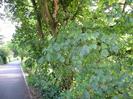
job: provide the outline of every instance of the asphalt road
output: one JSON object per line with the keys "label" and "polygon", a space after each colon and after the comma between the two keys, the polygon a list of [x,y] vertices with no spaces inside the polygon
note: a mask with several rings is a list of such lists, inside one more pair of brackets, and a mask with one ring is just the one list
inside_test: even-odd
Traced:
{"label": "asphalt road", "polygon": [[0,65],[0,99],[30,99],[30,96],[28,92],[28,89],[27,89],[25,81],[20,67],[20,62],[16,61],[17,62],[12,62],[6,65]]}

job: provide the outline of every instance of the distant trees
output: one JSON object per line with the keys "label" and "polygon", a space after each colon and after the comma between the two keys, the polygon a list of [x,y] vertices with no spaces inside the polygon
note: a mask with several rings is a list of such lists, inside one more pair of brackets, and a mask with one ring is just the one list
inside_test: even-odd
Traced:
{"label": "distant trees", "polygon": [[1,48],[0,49],[0,64],[6,64],[7,62],[7,54],[5,50]]}

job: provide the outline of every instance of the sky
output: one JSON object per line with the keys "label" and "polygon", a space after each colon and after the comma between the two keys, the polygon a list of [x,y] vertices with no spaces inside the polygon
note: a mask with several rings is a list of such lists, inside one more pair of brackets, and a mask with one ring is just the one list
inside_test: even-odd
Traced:
{"label": "sky", "polygon": [[9,21],[7,20],[4,21],[0,19],[0,35],[3,35],[4,38],[3,39],[4,41],[8,41],[11,40],[13,32],[14,34],[15,32],[15,25]]}
{"label": "sky", "polygon": [[[3,35],[4,38],[3,39],[4,42],[9,41],[11,40],[13,32],[14,34],[15,32],[15,24],[14,24],[8,19],[4,17],[4,19],[1,19],[0,17],[0,35]],[[0,6],[0,13],[4,14],[4,6]]]}

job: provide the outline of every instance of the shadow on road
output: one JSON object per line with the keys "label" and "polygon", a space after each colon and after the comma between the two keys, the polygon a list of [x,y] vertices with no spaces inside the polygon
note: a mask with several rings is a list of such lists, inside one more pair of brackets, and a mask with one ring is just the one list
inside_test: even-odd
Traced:
{"label": "shadow on road", "polygon": [[4,65],[0,65],[0,99],[30,99],[27,88],[22,72],[20,66],[20,61],[15,61]]}

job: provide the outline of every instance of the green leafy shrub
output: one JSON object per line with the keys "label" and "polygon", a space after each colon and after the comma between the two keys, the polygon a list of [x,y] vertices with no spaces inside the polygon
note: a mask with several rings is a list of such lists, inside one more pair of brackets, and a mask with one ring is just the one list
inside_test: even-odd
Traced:
{"label": "green leafy shrub", "polygon": [[[132,86],[133,88],[132,62],[133,58],[132,54],[126,52],[128,47],[130,43],[125,46],[119,35],[119,37],[115,34],[106,35],[106,33],[100,32],[96,32],[92,31],[92,32],[81,33],[80,28],[74,23],[70,23],[67,28],[60,31],[61,32],[56,39],[52,38],[47,43],[40,54],[33,53],[41,57],[36,59],[36,63],[33,64],[32,69],[35,70],[30,76],[30,80],[32,84],[40,89],[44,98],[49,99],[86,99],[90,98],[91,99],[114,99],[119,98],[124,99],[128,98],[131,99],[133,96],[133,91]],[[79,28],[75,28],[74,32],[69,33],[63,32],[69,30],[72,26],[74,29],[74,25]],[[27,67],[31,61],[27,63]]]}
{"label": "green leafy shrub", "polygon": [[[88,97],[92,98],[92,99],[106,99],[109,98],[109,99],[111,98],[113,99],[117,97],[124,99],[124,98],[128,97],[129,98],[133,97],[132,95],[132,92],[133,92],[132,86],[133,87],[132,72],[131,72],[132,70],[129,70],[129,68],[132,68],[132,65],[130,64],[130,58],[127,59],[126,61],[124,61],[125,58],[126,58],[124,54],[123,58],[121,58],[121,60],[118,59],[121,57],[121,51],[123,50],[121,49],[123,46],[126,46],[124,44],[122,46],[120,46],[122,44],[119,42],[119,39],[117,38],[117,35],[114,34],[107,35],[99,32],[85,33],[79,33],[80,30],[77,29],[77,30],[69,35],[69,33],[68,34],[65,34],[63,33],[65,30],[62,31],[62,34],[60,34],[56,40],[52,39],[49,42],[48,46],[44,48],[43,53],[42,52],[43,56],[38,60],[39,64],[42,64],[43,67],[41,68],[42,72],[39,71],[38,73],[40,74],[40,79],[38,83],[43,83],[44,84],[44,87],[42,86],[42,88],[45,88],[47,86],[47,84],[45,84],[49,82],[50,84],[52,84],[53,86],[58,86],[60,90],[60,94],[59,97],[65,98],[67,98],[67,99],[81,99],[82,97],[87,97],[87,98],[83,98],[83,99],[88,99]],[[44,70],[42,68],[47,68],[48,70],[51,69],[51,75],[48,76],[46,78],[41,77],[42,75],[44,75],[44,72],[46,72],[46,69]],[[52,76],[53,77],[53,79],[49,79],[50,76]],[[49,79],[48,82],[46,82],[46,79]],[[130,55],[127,54],[127,57],[129,57]],[[102,43],[99,46],[98,43]],[[49,74],[49,72],[47,72],[47,76]],[[67,31],[69,28],[66,28]],[[74,35],[74,36],[71,36],[71,35]],[[125,62],[128,64],[125,64]],[[46,83],[44,83],[44,80]],[[51,98],[48,98],[48,99],[51,99]],[[53,97],[56,99],[54,96]],[[65,39],[66,37],[67,39]],[[54,79],[56,79],[55,81]],[[41,84],[40,85],[41,86]]]}

